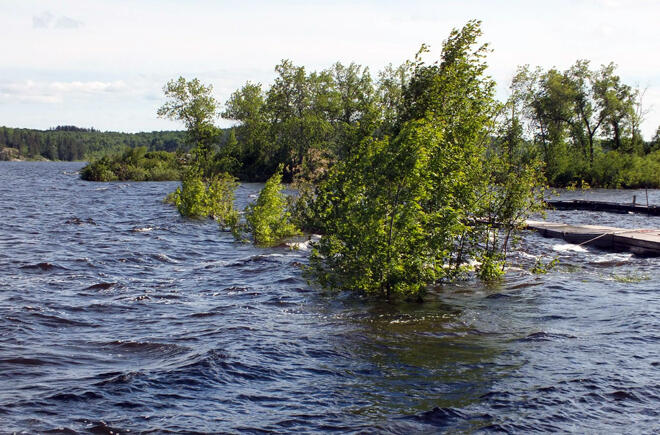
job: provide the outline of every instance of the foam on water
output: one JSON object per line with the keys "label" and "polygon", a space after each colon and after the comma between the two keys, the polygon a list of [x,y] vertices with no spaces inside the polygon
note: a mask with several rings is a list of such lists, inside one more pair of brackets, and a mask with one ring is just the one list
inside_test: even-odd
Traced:
{"label": "foam on water", "polygon": [[558,244],[553,244],[552,246],[552,250],[558,252],[587,252],[587,249],[580,245],[573,244],[567,243],[562,243]]}

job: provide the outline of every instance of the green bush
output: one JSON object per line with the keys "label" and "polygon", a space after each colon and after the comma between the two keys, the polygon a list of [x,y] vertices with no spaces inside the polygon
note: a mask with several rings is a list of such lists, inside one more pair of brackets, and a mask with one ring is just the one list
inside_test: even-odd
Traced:
{"label": "green bush", "polygon": [[122,168],[121,175],[120,179],[126,180],[139,181],[143,181],[147,180],[148,176],[148,172],[144,168],[131,165],[129,165]]}
{"label": "green bush", "polygon": [[290,214],[286,209],[287,201],[282,192],[283,187],[281,183],[282,175],[282,166],[278,170],[266,183],[259,195],[256,203],[249,205],[246,210],[247,229],[252,233],[254,243],[261,246],[272,246],[282,241],[282,239],[295,235],[300,234],[299,230],[290,222]]}
{"label": "green bush", "polygon": [[238,185],[236,179],[227,173],[222,173],[215,176],[208,185],[207,196],[206,200],[209,214],[215,218],[223,229],[233,229],[239,224],[239,214],[234,208],[234,193]]}
{"label": "green bush", "polygon": [[205,217],[209,215],[206,194],[206,187],[201,177],[197,172],[189,171],[183,178],[181,186],[177,188],[174,194],[174,202],[180,214],[185,217]]}
{"label": "green bush", "polygon": [[234,177],[225,173],[216,176],[206,183],[203,179],[199,170],[189,168],[184,175],[181,186],[174,192],[166,197],[164,201],[175,205],[182,216],[195,218],[212,217],[217,220],[223,228],[233,229],[238,224],[239,216],[233,205],[235,189],[238,185]]}
{"label": "green bush", "polygon": [[607,188],[633,188],[656,187],[660,187],[660,151],[653,152],[645,156],[641,157],[637,155],[621,153],[617,151],[611,151],[600,155],[595,160],[592,169],[592,185]]}
{"label": "green bush", "polygon": [[161,151],[147,152],[145,146],[133,149],[128,149],[120,153],[104,157],[90,163],[81,170],[81,178],[90,181],[106,181],[121,180],[144,181],[164,181],[180,179],[180,169],[175,153]]}
{"label": "green bush", "polygon": [[107,157],[105,157],[89,164],[82,169],[80,173],[81,179],[89,181],[99,181],[106,182],[118,180],[118,177],[112,169],[111,163]]}

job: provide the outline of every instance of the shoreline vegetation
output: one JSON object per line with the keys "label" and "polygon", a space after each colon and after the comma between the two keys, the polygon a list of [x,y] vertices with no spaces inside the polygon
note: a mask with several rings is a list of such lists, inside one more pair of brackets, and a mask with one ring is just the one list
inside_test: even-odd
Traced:
{"label": "shoreline vegetation", "polygon": [[[381,136],[391,134],[413,70],[413,61],[396,67],[391,64],[373,78],[367,68],[353,63],[347,66],[337,63],[325,70],[310,72],[286,59],[274,68],[278,76],[269,88],[250,82],[234,92],[215,116],[238,122],[234,128],[217,129],[208,145],[212,158],[210,163],[216,173],[227,172],[244,182],[265,182],[280,164],[284,165],[283,180],[291,183],[301,171],[323,171],[327,165],[347,158],[351,151],[344,143],[357,143],[370,130]],[[614,64],[593,68],[587,60],[579,60],[566,70],[519,67],[510,85],[511,96],[494,115],[501,128],[491,131],[487,139],[492,149],[500,143],[513,141],[516,151],[541,160],[548,185],[552,187],[660,188],[660,128],[651,140],[642,139],[640,128],[646,111],[642,104],[643,91],[621,82]],[[59,126],[46,131],[0,127],[0,160],[85,160],[91,162],[84,179],[92,181],[130,180],[139,181],[181,179],[173,174],[183,170],[187,163],[185,157],[195,145],[184,131],[137,133],[103,132],[71,126]],[[154,170],[153,154],[136,160],[129,149],[145,148],[147,153],[162,151],[157,159],[168,169]]]}
{"label": "shoreline vegetation", "polygon": [[109,155],[93,161],[80,170],[81,179],[89,181],[123,181],[127,180],[138,181],[176,181],[181,179],[181,169],[183,165],[181,161],[186,157],[181,152],[153,151],[147,151],[146,147],[128,148],[121,153]]}

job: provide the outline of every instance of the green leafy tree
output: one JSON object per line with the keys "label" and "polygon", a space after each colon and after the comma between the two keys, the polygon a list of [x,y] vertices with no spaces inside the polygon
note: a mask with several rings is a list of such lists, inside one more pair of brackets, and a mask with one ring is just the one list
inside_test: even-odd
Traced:
{"label": "green leafy tree", "polygon": [[380,125],[381,135],[391,135],[395,134],[396,124],[401,116],[399,112],[403,105],[403,92],[408,84],[410,77],[412,65],[409,61],[396,68],[390,64],[379,73],[379,77],[377,91],[378,95],[377,104],[380,112],[381,126]]}
{"label": "green leafy tree", "polygon": [[531,71],[527,66],[519,69],[513,80],[511,87],[512,92],[524,107],[521,112],[527,121],[535,142],[542,152],[548,177],[552,184],[566,184],[579,180],[586,171],[587,160],[585,150],[571,142],[571,133],[575,134],[578,130],[574,128],[575,113],[573,109],[574,91],[563,74],[554,68],[544,72],[539,68]]}
{"label": "green leafy tree", "polygon": [[189,81],[180,76],[177,80],[170,80],[163,89],[167,100],[165,104],[158,109],[157,113],[159,117],[182,121],[186,127],[189,143],[194,147],[195,159],[194,163],[200,168],[204,177],[209,177],[213,146],[218,136],[218,130],[214,123],[219,114],[218,103],[212,94],[213,89],[212,85],[204,85],[196,78]]}
{"label": "green leafy tree", "polygon": [[[489,159],[487,150],[499,105],[494,99],[495,83],[485,75],[487,46],[476,44],[481,32],[479,22],[471,21],[462,29],[453,31],[445,42],[440,60],[428,65],[421,57],[428,51],[424,45],[412,66],[411,76],[402,93],[402,101],[396,122],[398,133],[395,138],[365,137],[347,158],[338,162],[318,188],[314,206],[322,224],[323,238],[316,244],[311,260],[311,268],[321,283],[330,287],[355,289],[389,298],[394,296],[421,297],[427,285],[442,279],[450,279],[467,270],[470,259],[482,260],[480,275],[488,279],[501,273],[502,243],[498,250],[485,246],[497,222],[504,220],[513,227],[525,214],[517,212],[516,195],[529,198],[531,189],[517,192],[510,187],[515,182],[497,179],[491,166],[502,167],[498,160]],[[507,181],[509,186],[490,186]]]}
{"label": "green leafy tree", "polygon": [[633,152],[633,127],[635,124],[635,105],[638,94],[637,91],[630,86],[622,83],[620,77],[615,74],[616,66],[611,62],[609,65],[603,65],[599,71],[594,73],[597,77],[593,92],[599,103],[602,108],[602,116],[605,123],[605,129],[611,136],[611,141],[613,149],[625,152]]}
{"label": "green leafy tree", "polygon": [[657,129],[655,134],[649,145],[650,151],[652,152],[656,151],[660,151],[660,125]]}
{"label": "green leafy tree", "polygon": [[214,161],[212,157],[213,151],[213,145],[218,136],[218,130],[214,123],[219,114],[218,104],[212,94],[212,85],[204,85],[196,78],[189,81],[182,77],[177,79],[169,81],[164,88],[164,92],[167,99],[166,103],[158,109],[158,116],[181,121],[186,125],[188,142],[194,147],[193,151],[194,157],[184,172],[181,187],[174,192],[173,198],[174,202],[182,216],[193,217],[211,216],[217,211],[216,201],[222,198],[218,184],[227,178],[213,178]]}
{"label": "green leafy tree", "polygon": [[260,181],[266,180],[265,174],[271,174],[277,166],[275,159],[276,153],[269,136],[270,126],[268,120],[268,115],[265,105],[265,96],[260,84],[247,82],[243,87],[232,94],[226,104],[222,116],[227,119],[239,121],[239,125],[232,129],[235,133],[236,144],[229,140],[225,147],[219,154],[223,155],[234,156],[240,163],[237,173],[241,179]]}
{"label": "green leafy tree", "polygon": [[502,109],[499,119],[496,136],[487,149],[486,160],[487,188],[481,200],[482,208],[479,213],[482,216],[477,224],[485,235],[481,250],[479,274],[484,279],[493,279],[503,274],[508,247],[518,241],[517,233],[524,228],[526,219],[532,214],[542,212],[546,179],[543,170],[543,163],[533,145],[524,139],[522,124],[519,118],[516,95],[514,94]]}
{"label": "green leafy tree", "polygon": [[[563,73],[554,68],[547,71],[531,70],[527,67],[520,68],[511,85],[512,92],[521,108],[521,120],[532,134],[531,138],[538,148],[542,150],[546,173],[550,184],[557,186],[573,185],[588,180],[591,185],[598,186],[617,185],[629,178],[630,171],[617,164],[605,169],[604,164],[613,160],[607,154],[611,152],[644,155],[645,145],[639,132],[644,113],[641,104],[641,95],[639,91],[621,82],[614,64],[604,65],[596,70],[590,69],[588,60],[579,60]],[[629,164],[643,172],[651,166],[637,164],[637,160],[630,158]]]}
{"label": "green leafy tree", "polygon": [[223,173],[238,174],[242,167],[241,150],[235,132],[236,128],[230,128],[225,144],[220,149],[216,155],[213,164],[213,173]]}
{"label": "green leafy tree", "polygon": [[300,166],[308,150],[319,147],[326,143],[332,131],[326,110],[332,111],[331,78],[327,73],[313,73],[308,75],[303,67],[293,65],[290,60],[283,60],[275,69],[278,74],[274,83],[268,91],[266,103],[270,122],[269,137],[276,150],[277,161],[273,162],[277,168],[278,162],[284,162],[287,180],[291,178],[290,170]]}
{"label": "green leafy tree", "polygon": [[589,62],[585,60],[578,60],[565,74],[567,84],[570,88],[573,106],[576,116],[570,122],[573,128],[574,136],[588,158],[589,167],[593,166],[594,156],[594,144],[597,132],[607,117],[607,111],[593,90],[599,86],[597,75],[589,69]]}

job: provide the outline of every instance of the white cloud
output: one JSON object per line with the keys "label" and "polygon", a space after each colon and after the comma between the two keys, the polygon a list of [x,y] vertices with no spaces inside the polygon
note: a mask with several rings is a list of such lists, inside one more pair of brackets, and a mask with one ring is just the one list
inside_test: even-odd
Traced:
{"label": "white cloud", "polygon": [[32,16],[33,28],[49,28],[53,20],[54,16],[50,11],[46,11],[40,14]]}
{"label": "white cloud", "polygon": [[83,26],[83,22],[67,16],[61,16],[57,17],[50,11],[45,11],[32,17],[33,28],[38,29],[47,29],[51,28],[60,29],[75,29]]}

